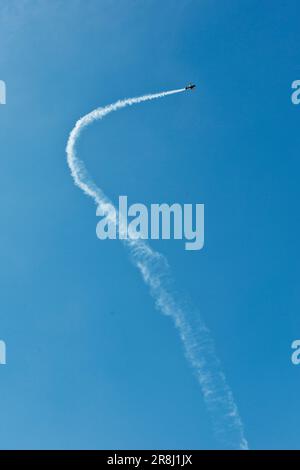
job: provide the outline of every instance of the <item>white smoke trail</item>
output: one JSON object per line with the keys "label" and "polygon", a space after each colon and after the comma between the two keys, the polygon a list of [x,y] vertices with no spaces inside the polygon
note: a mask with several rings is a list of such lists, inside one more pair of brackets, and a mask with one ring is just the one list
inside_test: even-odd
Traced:
{"label": "white smoke trail", "polygon": [[[149,287],[157,308],[164,314],[169,316],[173,319],[182,341],[187,359],[194,371],[201,388],[206,405],[211,414],[214,431],[222,444],[227,448],[240,449],[248,449],[248,444],[244,436],[243,426],[231,390],[228,385],[215,351],[214,344],[209,331],[197,311],[194,311],[190,304],[184,303],[173,288],[167,261],[165,257],[151,248],[145,241],[133,239],[129,233],[127,239],[121,240],[129,249],[133,262],[140,271],[145,282]],[[83,129],[96,120],[101,119],[111,112],[118,110],[127,106],[185,91],[185,88],[121,100],[101,108],[96,109],[78,120],[69,136],[66,149],[68,164],[75,184],[86,194],[91,197],[106,216],[115,222],[119,231],[123,231],[123,224],[119,214],[115,219],[116,208],[112,209],[112,204],[102,191],[90,178],[82,161],[76,157],[76,143]]]}

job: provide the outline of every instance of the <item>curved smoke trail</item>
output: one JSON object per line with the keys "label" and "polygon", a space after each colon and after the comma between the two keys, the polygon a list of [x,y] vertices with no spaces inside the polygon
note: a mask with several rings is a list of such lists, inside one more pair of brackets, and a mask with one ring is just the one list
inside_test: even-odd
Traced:
{"label": "curved smoke trail", "polygon": [[[145,282],[149,287],[157,308],[164,314],[172,318],[178,331],[184,347],[186,358],[193,369],[200,385],[204,400],[212,418],[213,427],[216,435],[224,447],[238,449],[248,449],[248,444],[244,436],[243,425],[231,391],[228,385],[215,351],[214,344],[209,331],[198,312],[193,309],[191,305],[183,302],[172,286],[172,282],[167,261],[165,257],[151,248],[145,241],[134,239],[129,233],[128,238],[122,240],[129,250],[133,262],[140,271]],[[66,149],[68,163],[74,182],[84,193],[93,198],[96,204],[107,217],[114,221],[120,234],[123,230],[123,223],[111,202],[90,178],[83,163],[76,155],[76,143],[83,129],[94,121],[101,119],[111,112],[118,110],[127,106],[185,91],[185,89],[180,89],[121,100],[107,106],[96,109],[78,120],[69,136]]]}

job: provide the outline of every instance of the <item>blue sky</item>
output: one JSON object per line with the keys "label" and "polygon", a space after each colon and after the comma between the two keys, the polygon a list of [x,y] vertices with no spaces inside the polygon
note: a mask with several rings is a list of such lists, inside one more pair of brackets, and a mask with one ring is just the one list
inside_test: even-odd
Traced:
{"label": "blue sky", "polygon": [[132,448],[176,448],[215,449],[219,447],[193,373],[185,360],[178,335],[169,319],[160,315],[121,243],[97,240],[95,206],[74,186],[66,164],[65,144],[76,119],[93,109],[121,98],[181,87],[191,80],[197,83],[197,91],[122,110],[89,128],[80,141],[79,151],[95,180],[112,200],[126,193],[130,202],[205,203],[205,248],[198,252],[185,251],[181,241],[154,241],[150,244],[168,257],[178,289],[189,295],[211,329],[222,364],[240,412],[251,449],[299,448],[298,427],[299,416],[298,393],[300,370],[290,362],[292,340],[300,338],[299,261],[299,128],[300,107],[291,105],[291,83],[300,77],[299,52],[299,3],[295,1],[219,0],[186,1],[78,0],[0,1],[0,78],[7,84],[7,105],[0,106],[1,184],[1,261],[0,336],[7,344],[7,366],[0,366],[0,448]]}

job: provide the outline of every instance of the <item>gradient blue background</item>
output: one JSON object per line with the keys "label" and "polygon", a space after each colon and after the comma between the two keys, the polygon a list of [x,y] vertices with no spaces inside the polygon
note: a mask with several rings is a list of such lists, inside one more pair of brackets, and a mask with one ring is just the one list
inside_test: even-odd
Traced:
{"label": "gradient blue background", "polygon": [[299,399],[300,369],[290,363],[291,342],[300,337],[299,190],[300,108],[291,104],[291,82],[300,78],[299,46],[300,42],[299,1],[268,0],[188,0],[176,1],[92,0],[0,0],[0,78],[7,83],[7,104],[0,107],[1,198],[0,339],[7,341],[7,366],[0,366],[0,448],[197,448],[218,449],[197,383],[185,359],[179,337],[170,320],[160,315],[122,245],[117,241],[100,242],[94,235],[97,221],[94,204],[73,186],[66,163],[65,146],[69,132],[78,118],[93,109],[121,98],[181,87],[191,80],[197,83],[197,92],[178,95],[117,112],[87,130],[80,142],[79,150],[95,180],[114,201],[124,193],[130,202],[205,203],[205,248],[198,252],[188,252],[181,241],[156,241],[151,246],[167,255],[178,287],[190,295],[211,329],[229,383],[233,391],[251,448],[299,448]]}

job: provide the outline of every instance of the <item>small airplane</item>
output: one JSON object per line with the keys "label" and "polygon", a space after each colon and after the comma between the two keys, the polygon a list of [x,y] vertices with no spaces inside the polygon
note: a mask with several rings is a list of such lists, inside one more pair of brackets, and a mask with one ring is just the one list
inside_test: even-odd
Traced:
{"label": "small airplane", "polygon": [[189,83],[185,88],[185,90],[192,90],[197,86],[195,84]]}

